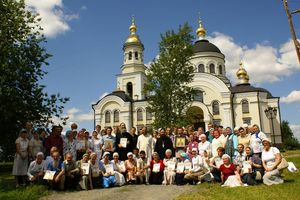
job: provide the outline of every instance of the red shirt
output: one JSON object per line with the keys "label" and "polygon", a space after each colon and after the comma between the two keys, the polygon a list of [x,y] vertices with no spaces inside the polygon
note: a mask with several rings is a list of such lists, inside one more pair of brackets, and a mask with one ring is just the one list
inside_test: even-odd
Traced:
{"label": "red shirt", "polygon": [[159,162],[160,166],[160,171],[161,173],[164,169],[164,165],[162,160],[158,160],[160,161],[156,163],[154,160],[151,160],[150,163],[151,172],[153,170],[153,166],[154,164],[158,164]]}
{"label": "red shirt", "polygon": [[234,173],[236,170],[236,169],[233,163],[232,162],[228,168],[223,164],[220,166],[220,171],[223,173],[224,177],[224,182],[226,181],[229,176],[234,175]]}
{"label": "red shirt", "polygon": [[46,139],[45,146],[46,150],[49,155],[50,155],[50,149],[54,146],[56,146],[57,147],[59,152],[61,153],[63,149],[63,141],[61,137],[62,136],[52,134]]}

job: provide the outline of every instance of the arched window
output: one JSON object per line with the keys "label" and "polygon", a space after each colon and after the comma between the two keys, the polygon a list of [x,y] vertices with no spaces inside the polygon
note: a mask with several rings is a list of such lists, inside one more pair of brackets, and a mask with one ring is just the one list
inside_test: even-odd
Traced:
{"label": "arched window", "polygon": [[249,104],[247,100],[242,100],[242,113],[249,113]]}
{"label": "arched window", "polygon": [[203,64],[199,64],[198,67],[198,72],[200,73],[204,73],[205,72],[204,65]]}
{"label": "arched window", "polygon": [[146,110],[146,120],[152,120],[152,113],[148,110]]}
{"label": "arched window", "polygon": [[138,60],[138,52],[136,52],[134,53],[135,57],[135,60]]}
{"label": "arched window", "polygon": [[120,111],[116,110],[114,112],[114,122],[119,122],[119,112]]}
{"label": "arched window", "polygon": [[110,123],[111,121],[111,116],[110,111],[106,111],[105,114],[105,123]]}
{"label": "arched window", "polygon": [[219,65],[218,70],[219,68],[219,74],[222,75],[223,74],[222,65]]}
{"label": "arched window", "polygon": [[209,65],[210,73],[215,73],[215,65],[214,64],[211,64]]}
{"label": "arched window", "polygon": [[137,121],[143,121],[143,113],[142,109],[138,109],[137,112]]}
{"label": "arched window", "polygon": [[131,60],[132,60],[132,52],[129,52],[129,53],[128,57],[129,55],[128,59]]}
{"label": "arched window", "polygon": [[220,113],[219,108],[219,102],[217,101],[213,101],[212,103],[212,107],[213,115],[218,115]]}
{"label": "arched window", "polygon": [[126,86],[128,96],[129,95],[132,99],[133,95],[133,87],[131,82],[128,82]]}
{"label": "arched window", "polygon": [[196,89],[193,100],[196,101],[203,102],[203,91],[197,90]]}

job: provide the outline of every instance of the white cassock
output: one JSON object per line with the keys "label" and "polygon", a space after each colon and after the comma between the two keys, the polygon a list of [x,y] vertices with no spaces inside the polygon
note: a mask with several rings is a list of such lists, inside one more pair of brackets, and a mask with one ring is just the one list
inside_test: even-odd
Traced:
{"label": "white cassock", "polygon": [[147,160],[150,161],[152,157],[153,147],[153,143],[152,136],[148,134],[144,135],[143,134],[139,136],[137,142],[137,147],[139,150],[140,151],[145,151]]}

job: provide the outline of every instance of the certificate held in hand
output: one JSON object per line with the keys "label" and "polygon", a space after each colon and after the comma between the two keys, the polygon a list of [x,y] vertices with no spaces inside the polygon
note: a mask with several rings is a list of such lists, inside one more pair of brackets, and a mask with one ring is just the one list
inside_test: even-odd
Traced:
{"label": "certificate held in hand", "polygon": [[128,147],[127,146],[127,138],[121,138],[120,141],[120,145],[124,148]]}
{"label": "certificate held in hand", "polygon": [[153,170],[151,171],[155,172],[159,172],[160,170],[160,164],[158,163],[153,165]]}
{"label": "certificate held in hand", "polygon": [[90,164],[88,163],[82,163],[81,166],[82,171],[83,175],[88,175],[90,172]]}
{"label": "certificate held in hand", "polygon": [[54,171],[46,170],[45,174],[43,178],[43,179],[48,180],[53,180],[56,172]]}
{"label": "certificate held in hand", "polygon": [[175,169],[176,163],[172,161],[169,161],[168,164],[168,170],[170,171],[174,171]]}
{"label": "certificate held in hand", "polygon": [[183,173],[184,171],[184,163],[178,163],[177,166],[177,170],[176,168],[177,173]]}
{"label": "certificate held in hand", "polygon": [[114,171],[113,166],[112,164],[107,164],[106,166],[105,164],[105,169],[106,173],[113,174]]}

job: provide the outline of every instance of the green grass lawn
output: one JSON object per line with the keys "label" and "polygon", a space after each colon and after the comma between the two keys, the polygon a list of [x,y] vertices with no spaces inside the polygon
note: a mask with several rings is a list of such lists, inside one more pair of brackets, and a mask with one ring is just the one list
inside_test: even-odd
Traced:
{"label": "green grass lawn", "polygon": [[[176,200],[220,200],[231,200],[238,199],[243,200],[252,199],[259,200],[261,199],[266,200],[280,200],[285,199],[292,200],[296,200],[300,199],[300,172],[296,173],[292,173],[285,169],[283,175],[284,173],[284,184],[268,186],[262,184],[256,186],[240,187],[232,188],[222,187],[218,184],[213,184],[205,183],[193,187],[197,187],[196,191],[189,193],[185,193],[179,196]],[[300,169],[300,150],[294,151],[285,151],[284,155],[287,161],[291,161],[295,164],[298,169]]]}
{"label": "green grass lawn", "polygon": [[39,198],[48,194],[48,190],[45,187],[41,186],[28,186],[16,189],[15,190],[15,185],[14,178],[11,174],[12,168],[12,163],[7,163],[5,164],[0,164],[0,200],[29,200],[34,200],[39,199]]}

